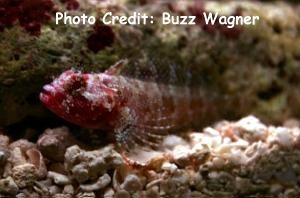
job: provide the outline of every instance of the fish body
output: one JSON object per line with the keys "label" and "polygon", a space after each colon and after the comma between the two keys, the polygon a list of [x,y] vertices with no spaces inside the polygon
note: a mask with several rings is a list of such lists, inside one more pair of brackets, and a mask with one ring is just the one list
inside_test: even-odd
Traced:
{"label": "fish body", "polygon": [[199,89],[186,86],[179,86],[151,81],[145,81],[138,79],[119,75],[115,68],[111,68],[104,73],[83,73],[70,70],[64,72],[50,84],[44,86],[43,90],[40,94],[40,100],[52,111],[61,117],[68,121],[86,128],[97,129],[102,129],[113,133],[118,144],[125,148],[129,148],[136,144],[156,147],[159,141],[164,135],[170,131],[197,126],[201,121],[211,110],[212,104],[206,100],[202,100],[206,97]]}

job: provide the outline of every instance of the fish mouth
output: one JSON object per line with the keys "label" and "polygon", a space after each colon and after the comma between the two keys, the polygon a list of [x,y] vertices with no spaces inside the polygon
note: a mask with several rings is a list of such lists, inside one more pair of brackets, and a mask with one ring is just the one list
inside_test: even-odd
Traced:
{"label": "fish mouth", "polygon": [[43,89],[39,96],[39,97],[42,102],[47,104],[54,92],[55,88],[52,86],[54,85],[48,84],[44,86],[43,85]]}

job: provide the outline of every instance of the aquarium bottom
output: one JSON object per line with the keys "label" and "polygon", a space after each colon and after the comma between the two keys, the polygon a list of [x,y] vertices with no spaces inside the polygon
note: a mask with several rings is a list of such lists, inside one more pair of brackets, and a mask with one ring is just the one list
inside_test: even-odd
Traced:
{"label": "aquarium bottom", "polygon": [[92,149],[74,137],[67,127],[48,129],[41,135],[35,143],[22,139],[12,142],[8,136],[0,135],[0,197],[76,197],[80,198],[101,197],[144,197],[148,198],[161,197],[205,197],[260,196],[295,197],[300,195],[300,134],[299,121],[290,121],[284,126],[277,127],[264,125],[255,116],[249,116],[235,122],[223,121],[217,123],[212,127],[207,127],[201,132],[189,132],[185,138],[174,135],[166,136],[158,150],[148,150],[141,148],[134,149],[128,153],[119,151],[111,144]]}

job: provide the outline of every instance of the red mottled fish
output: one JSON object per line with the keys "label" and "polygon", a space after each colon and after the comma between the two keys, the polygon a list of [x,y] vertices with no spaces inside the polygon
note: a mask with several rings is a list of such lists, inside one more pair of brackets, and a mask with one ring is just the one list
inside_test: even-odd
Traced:
{"label": "red mottled fish", "polygon": [[211,112],[214,105],[203,98],[207,98],[203,92],[198,88],[192,88],[188,86],[178,86],[149,80],[147,81],[125,76],[118,74],[123,64],[118,63],[102,73],[83,73],[70,70],[64,72],[50,84],[44,86],[43,90],[40,94],[40,99],[47,108],[66,120],[86,128],[99,129],[113,133],[116,141],[123,148],[128,149],[135,145],[147,145],[152,147],[156,147],[160,139],[169,132],[181,129],[186,129],[197,125]]}

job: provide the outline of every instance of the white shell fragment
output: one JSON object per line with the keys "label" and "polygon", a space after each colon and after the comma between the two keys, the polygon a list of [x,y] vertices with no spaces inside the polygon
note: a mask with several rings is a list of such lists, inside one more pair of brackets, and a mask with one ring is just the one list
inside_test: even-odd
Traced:
{"label": "white shell fragment", "polygon": [[64,153],[64,160],[49,165],[34,144],[27,141],[19,141],[4,145],[0,147],[2,152],[2,169],[3,175],[0,179],[0,197],[2,194],[19,197],[38,197],[42,195],[49,197],[78,197],[82,198],[91,197],[114,197],[118,198],[131,197],[143,197],[147,198],[158,197],[231,197],[235,195],[246,196],[263,192],[265,196],[276,197],[294,197],[300,194],[299,180],[300,176],[300,129],[296,127],[279,127],[263,125],[255,116],[248,116],[236,122],[223,121],[215,124],[214,127],[207,127],[199,132],[191,132],[186,134],[185,138],[174,135],[167,136],[157,150],[148,150],[141,148],[132,150],[128,153],[118,152],[110,145],[93,150],[87,150],[77,145],[67,147]]}

